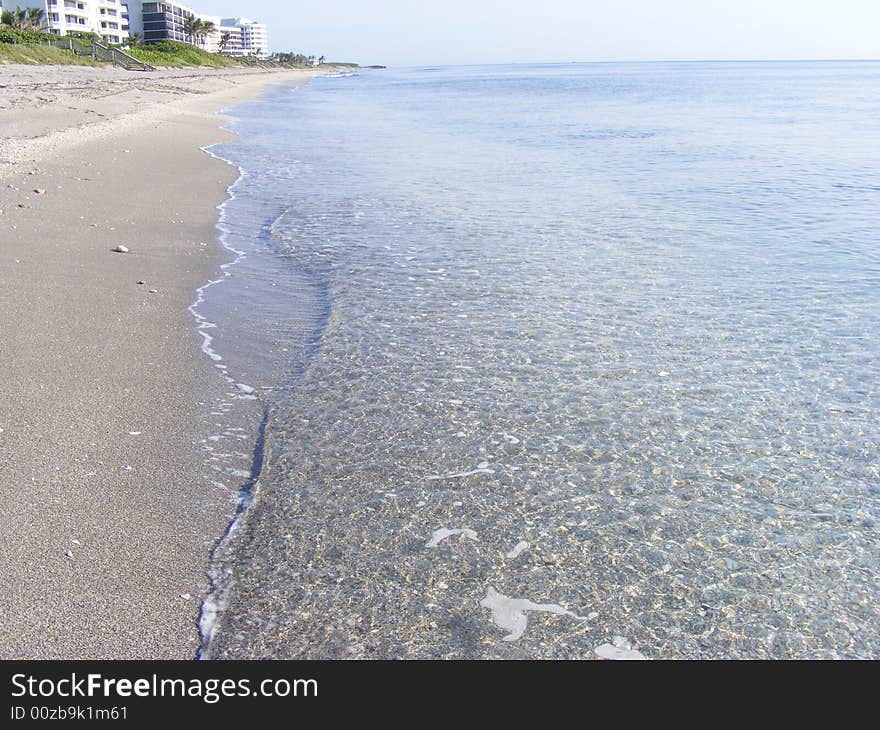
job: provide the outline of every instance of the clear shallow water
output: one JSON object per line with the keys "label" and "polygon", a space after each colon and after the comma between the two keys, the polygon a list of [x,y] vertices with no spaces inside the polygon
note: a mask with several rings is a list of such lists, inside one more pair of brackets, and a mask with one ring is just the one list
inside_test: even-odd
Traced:
{"label": "clear shallow water", "polygon": [[609,64],[415,69],[319,79],[297,92],[282,88],[236,110],[238,139],[213,149],[245,171],[223,213],[228,243],[247,254],[227,282],[209,291],[205,305],[233,377],[256,386],[269,407],[268,451],[258,495],[229,550],[224,611],[210,656],[305,657],[592,657],[596,648],[651,657],[879,657],[878,573],[880,306],[880,63]]}

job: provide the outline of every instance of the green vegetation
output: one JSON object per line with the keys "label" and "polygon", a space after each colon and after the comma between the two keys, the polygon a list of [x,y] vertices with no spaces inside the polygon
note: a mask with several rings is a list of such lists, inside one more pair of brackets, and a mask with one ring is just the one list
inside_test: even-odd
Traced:
{"label": "green vegetation", "polygon": [[210,53],[189,44],[173,41],[161,41],[154,43],[138,45],[129,49],[128,53],[139,60],[154,66],[178,67],[191,66],[204,66],[218,68],[243,65],[238,60],[215,53]]}
{"label": "green vegetation", "polygon": [[[104,64],[91,58],[76,55],[67,50],[47,45],[48,41],[56,37],[35,29],[33,24],[40,21],[36,14],[26,14],[32,21],[21,15],[18,7],[15,11],[9,10],[3,12],[4,23],[0,25],[0,63],[79,65],[98,66]],[[11,23],[4,22],[11,19]]]}
{"label": "green vegetation", "polygon": [[331,67],[360,68],[359,64],[347,62],[327,62],[324,56],[317,57],[313,55],[306,55],[301,53],[285,52],[277,52],[272,55],[269,60],[270,64],[278,66],[299,68],[304,67],[308,68],[313,67],[323,67],[327,68]]}
{"label": "green vegetation", "polygon": [[272,55],[273,61],[284,66],[295,67],[309,67],[325,63],[324,57],[309,56],[300,53],[284,52],[279,52]]}
{"label": "green vegetation", "polygon": [[0,44],[35,44],[44,43],[49,36],[46,34],[36,30],[14,28],[6,24],[0,25]]}
{"label": "green vegetation", "polygon": [[45,45],[26,45],[0,42],[0,63],[31,64],[79,65],[96,66],[106,65],[105,63],[92,60],[88,57],[77,56],[69,51]]}
{"label": "green vegetation", "polygon": [[96,32],[80,31],[67,31],[65,37],[71,37],[75,39],[80,40],[85,43],[89,44],[93,42],[102,42],[100,37]]}

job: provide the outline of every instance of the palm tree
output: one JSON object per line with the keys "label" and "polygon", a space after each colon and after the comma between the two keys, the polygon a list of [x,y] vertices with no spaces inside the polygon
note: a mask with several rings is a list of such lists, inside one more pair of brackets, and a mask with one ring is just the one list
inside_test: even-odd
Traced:
{"label": "palm tree", "polygon": [[44,10],[41,8],[33,8],[29,9],[16,6],[16,9],[3,10],[0,22],[19,30],[31,29],[40,27],[44,18]]}
{"label": "palm tree", "polygon": [[189,43],[195,45],[202,45],[204,42],[204,38],[215,30],[215,24],[210,21],[205,21],[200,18],[193,16],[187,16],[182,24],[182,28],[187,37]]}
{"label": "palm tree", "polygon": [[34,7],[27,10],[27,19],[28,27],[32,29],[38,30],[43,28],[45,24],[45,12],[43,8]]}
{"label": "palm tree", "polygon": [[182,24],[182,29],[186,36],[189,43],[193,44],[198,30],[201,24],[201,20],[192,15],[187,15]]}
{"label": "palm tree", "polygon": [[0,16],[0,22],[13,28],[20,29],[20,15],[19,17],[20,8],[16,8],[15,11],[11,10],[3,10]]}
{"label": "palm tree", "polygon": [[196,37],[200,44],[203,45],[206,37],[215,31],[215,24],[211,21],[206,21],[199,19],[199,20],[196,32]]}
{"label": "palm tree", "polygon": [[130,47],[135,47],[141,44],[141,38],[139,33],[135,32],[130,32],[128,41]]}
{"label": "palm tree", "polygon": [[221,33],[220,38],[218,44],[218,51],[222,53],[224,51],[231,40],[231,32],[225,31]]}

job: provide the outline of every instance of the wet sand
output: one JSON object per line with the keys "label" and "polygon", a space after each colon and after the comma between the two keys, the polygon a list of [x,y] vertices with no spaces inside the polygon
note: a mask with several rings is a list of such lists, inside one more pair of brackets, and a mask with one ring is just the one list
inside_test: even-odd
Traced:
{"label": "wet sand", "polygon": [[[208,586],[204,567],[234,508],[241,479],[234,467],[247,469],[259,414],[254,403],[231,407],[230,387],[202,353],[189,308],[196,290],[231,256],[215,242],[216,209],[237,170],[199,149],[228,137],[217,111],[238,100],[256,96],[269,83],[304,83],[310,72],[163,71],[144,75],[114,69],[0,66],[0,73],[0,394],[0,658],[192,658],[198,649],[197,615]],[[219,427],[240,429],[240,447],[224,463],[206,466],[206,438]],[[130,253],[111,252],[120,244]]]}

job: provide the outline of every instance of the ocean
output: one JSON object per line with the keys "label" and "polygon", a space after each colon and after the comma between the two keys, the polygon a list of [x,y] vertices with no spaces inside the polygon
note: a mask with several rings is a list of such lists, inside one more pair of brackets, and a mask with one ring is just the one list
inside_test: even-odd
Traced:
{"label": "ocean", "polygon": [[241,169],[218,225],[233,262],[196,308],[214,364],[266,409],[263,437],[255,450],[258,480],[242,485],[242,513],[216,554],[202,656],[218,658],[880,658],[880,458],[880,63],[858,62],[566,64],[366,70],[317,78],[303,88],[273,87],[264,97],[229,110],[237,138],[209,150]]}

